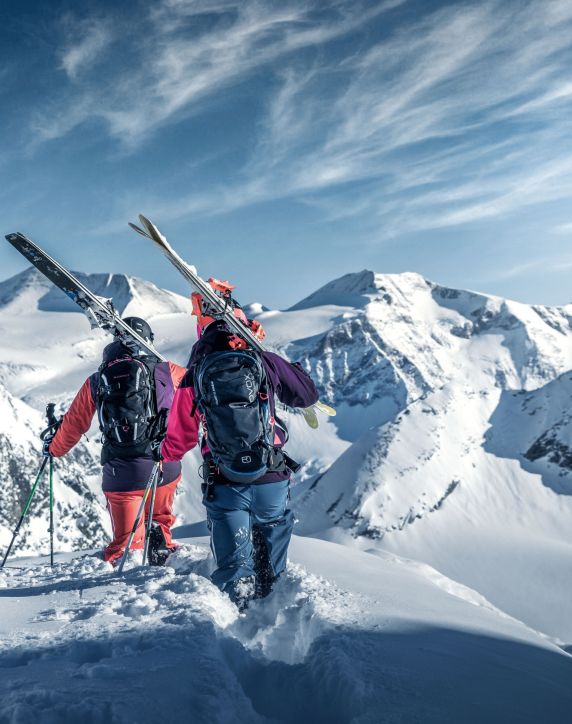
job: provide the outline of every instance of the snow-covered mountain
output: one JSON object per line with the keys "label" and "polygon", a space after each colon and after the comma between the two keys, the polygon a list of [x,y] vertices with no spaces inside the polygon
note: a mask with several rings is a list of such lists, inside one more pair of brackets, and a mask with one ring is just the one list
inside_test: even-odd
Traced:
{"label": "snow-covered mountain", "polygon": [[[293,492],[299,533],[336,540],[364,550],[389,552],[427,563],[448,577],[482,593],[497,607],[568,644],[572,641],[572,629],[567,613],[572,592],[572,548],[568,531],[572,509],[568,404],[572,394],[572,307],[535,307],[484,295],[440,287],[415,274],[386,275],[365,271],[332,282],[284,312],[267,310],[260,303],[249,308],[265,326],[271,346],[302,362],[319,383],[323,399],[337,406],[338,417],[322,421],[318,432],[309,431],[300,415],[288,414],[291,431],[290,454],[305,463]],[[0,376],[9,394],[32,407],[39,425],[44,404],[53,398],[64,408],[82,382],[98,365],[107,336],[91,331],[83,315],[63,310],[70,303],[32,271],[0,284],[0,325],[6,345],[0,352]],[[156,347],[183,365],[195,336],[188,301],[140,280],[96,274],[84,281],[103,296],[114,290],[125,313],[148,317],[156,332]],[[203,519],[195,454],[184,463],[187,482],[176,502],[183,524]],[[98,436],[91,436],[84,449],[95,467]],[[70,537],[60,541],[62,549],[80,545]],[[97,483],[84,482],[97,495]],[[17,426],[16,443],[25,437]]]}
{"label": "snow-covered mountain", "polygon": [[[572,306],[557,308],[531,306],[484,295],[440,287],[415,274],[384,275],[364,272],[333,281],[285,313],[267,312],[258,317],[292,357],[300,359],[320,383],[324,398],[337,407],[339,416],[327,424],[347,446],[342,454],[296,489],[295,503],[300,533],[339,540],[368,549],[383,549],[426,562],[450,577],[482,592],[496,605],[545,632],[572,642],[572,625],[568,616],[572,590],[572,549],[569,533],[572,511],[569,422],[570,376],[566,373],[572,366]],[[288,343],[287,329],[296,330],[299,338]]]}
{"label": "snow-covered mountain", "polygon": [[[6,546],[10,538],[9,533],[19,518],[29,496],[40,467],[42,458],[38,454],[40,433],[47,425],[40,413],[9,393],[0,383],[0,476],[3,482],[0,488],[0,528],[2,547]],[[99,483],[97,464],[81,443],[67,458],[64,465],[56,464],[58,473],[55,477],[54,497],[56,502],[55,514],[59,542],[65,541],[67,546],[82,548],[88,540],[92,544],[102,544],[106,537],[107,517],[99,502],[95,491]],[[49,492],[48,473],[46,468],[33,497],[27,520],[18,538],[19,550],[47,550],[49,540],[48,527]]]}
{"label": "snow-covered mountain", "polygon": [[[87,274],[80,272],[72,272],[79,281],[100,297],[112,299],[115,307],[122,316],[129,316],[137,311],[140,316],[149,316],[190,311],[190,302],[179,295],[165,290],[160,290],[153,284],[147,281],[122,274]],[[20,310],[34,308],[47,312],[60,312],[83,313],[73,302],[38,271],[32,267],[3,282],[0,282],[0,309],[10,308],[13,314]]]}

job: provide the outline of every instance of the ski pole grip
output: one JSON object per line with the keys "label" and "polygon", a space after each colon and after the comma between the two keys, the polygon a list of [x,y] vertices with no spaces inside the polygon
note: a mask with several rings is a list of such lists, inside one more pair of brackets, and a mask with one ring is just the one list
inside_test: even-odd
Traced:
{"label": "ski pole grip", "polygon": [[48,423],[50,427],[58,425],[58,421],[55,415],[55,403],[51,402],[46,405],[46,416]]}

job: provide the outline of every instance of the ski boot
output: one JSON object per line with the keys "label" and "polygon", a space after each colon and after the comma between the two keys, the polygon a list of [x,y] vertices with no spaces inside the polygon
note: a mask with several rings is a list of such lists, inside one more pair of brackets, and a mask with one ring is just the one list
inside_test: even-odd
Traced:
{"label": "ski boot", "polygon": [[148,562],[150,566],[164,566],[169,556],[177,547],[167,547],[161,526],[153,522],[149,535]]}
{"label": "ski boot", "polygon": [[231,583],[226,591],[233,602],[241,613],[247,609],[250,601],[254,598],[255,586],[255,580],[254,576],[250,576],[246,577],[240,578]]}
{"label": "ski boot", "polygon": [[273,572],[268,553],[268,548],[262,532],[254,525],[252,531],[253,555],[255,578],[254,599],[261,599],[267,597],[272,591],[273,585],[277,578]]}

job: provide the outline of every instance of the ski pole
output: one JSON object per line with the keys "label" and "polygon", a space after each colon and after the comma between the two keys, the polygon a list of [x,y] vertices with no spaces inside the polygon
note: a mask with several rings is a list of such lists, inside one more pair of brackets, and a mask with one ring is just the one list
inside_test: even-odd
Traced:
{"label": "ski pole", "polygon": [[162,477],[162,467],[160,462],[159,465],[159,470],[155,478],[152,488],[149,515],[146,522],[145,539],[143,555],[143,565],[147,565],[147,559],[152,523],[155,501],[156,494],[159,478]]}
{"label": "ski pole", "polygon": [[[49,526],[48,531],[50,535],[50,565],[53,569],[54,545],[54,506],[53,483],[53,474],[54,466],[53,459],[50,455],[49,474]],[[48,423],[48,428],[42,432],[40,438],[49,444],[49,440],[53,437],[59,426],[60,422],[55,415],[55,403],[47,403],[46,410],[46,415]]]}
{"label": "ski pole", "polygon": [[151,475],[146,485],[142,499],[126,546],[123,555],[117,568],[118,574],[121,574],[129,552],[133,538],[138,527],[144,510],[146,501],[150,491],[153,486],[159,470],[159,463],[155,462]]}
{"label": "ski pole", "polygon": [[49,472],[49,496],[50,518],[49,532],[50,534],[50,565],[53,569],[54,561],[54,508],[53,501],[54,503],[53,488],[53,469],[54,467],[53,458],[50,457]]}
{"label": "ski pole", "polygon": [[24,519],[28,511],[35,493],[39,481],[42,475],[48,461],[47,456],[43,461],[31,490],[29,497],[13,534],[11,541],[2,561],[0,568],[3,568],[12,549],[16,537]]}

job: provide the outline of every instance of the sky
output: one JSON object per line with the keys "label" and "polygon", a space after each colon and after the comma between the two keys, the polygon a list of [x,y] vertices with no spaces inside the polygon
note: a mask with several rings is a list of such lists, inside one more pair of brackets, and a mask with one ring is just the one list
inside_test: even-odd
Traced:
{"label": "sky", "polygon": [[[89,272],[125,272],[185,294],[186,284],[146,240],[130,231],[126,223],[144,212],[162,229],[176,249],[204,275],[233,280],[242,303],[259,301],[272,308],[286,308],[337,276],[367,268],[379,272],[415,271],[441,284],[496,294],[531,303],[562,304],[572,302],[572,2],[568,0],[494,0],[474,2],[438,2],[431,0],[232,1],[218,0],[51,0],[47,2],[4,0],[0,5],[0,215],[2,234],[21,230],[69,268]],[[25,269],[25,263],[7,243],[0,248],[0,279]]]}

